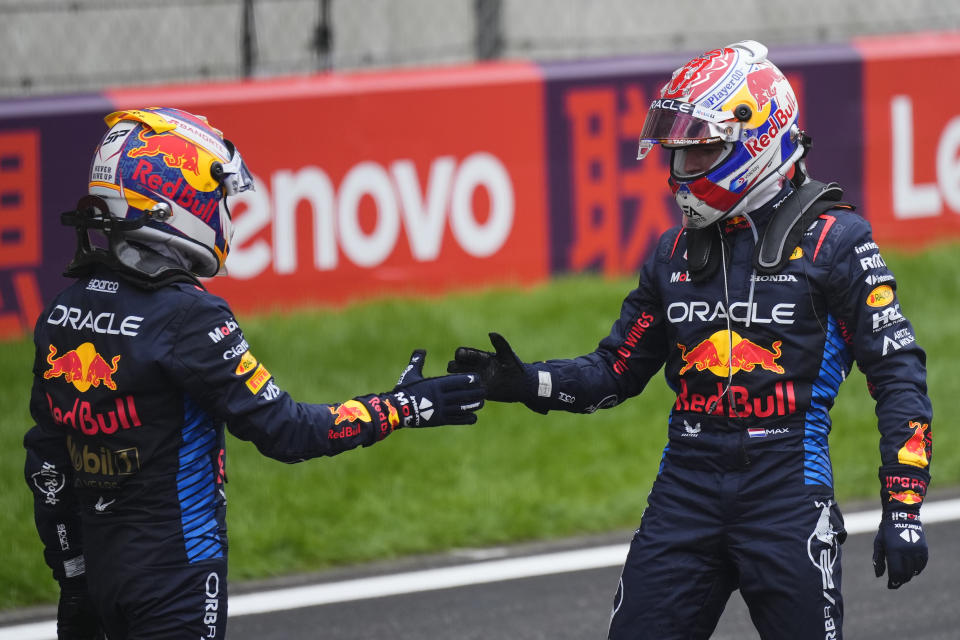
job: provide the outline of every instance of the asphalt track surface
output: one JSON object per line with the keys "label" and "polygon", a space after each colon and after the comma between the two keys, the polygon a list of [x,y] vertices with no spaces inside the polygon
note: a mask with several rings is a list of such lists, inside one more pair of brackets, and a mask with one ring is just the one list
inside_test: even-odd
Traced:
{"label": "asphalt track surface", "polygon": [[[604,638],[612,599],[631,532],[620,532],[598,537],[480,551],[462,551],[435,557],[406,559],[397,563],[364,566],[270,583],[236,585],[232,590],[228,637],[232,640],[287,640],[293,638],[444,640],[554,640]],[[847,526],[852,532],[843,547],[844,637],[848,640],[894,638],[898,639],[953,640],[960,638],[960,501],[948,499],[951,511],[924,524],[932,559],[923,574],[898,590],[886,590],[886,578],[875,579],[871,565],[874,513],[847,514]],[[0,616],[0,640],[55,638],[42,630],[50,628],[51,609]],[[714,635],[714,640],[754,640],[759,639],[739,594],[733,595]],[[579,562],[589,568],[569,570]],[[501,577],[510,573],[532,577]],[[302,606],[311,601],[328,604]],[[463,586],[436,587],[460,582]],[[925,507],[933,516],[932,502]]]}
{"label": "asphalt track surface", "polygon": [[[338,603],[266,614],[232,617],[228,627],[230,640],[276,640],[292,638],[327,638],[343,640],[386,638],[397,640],[443,639],[448,640],[580,640],[605,638],[609,614],[620,571],[619,566],[602,568],[439,590]],[[933,560],[921,575],[898,590],[887,590],[885,578],[875,578],[872,566],[873,532],[851,535],[843,546],[845,613],[844,636],[847,640],[878,639],[958,640],[960,634],[960,521],[924,525]],[[714,635],[714,640],[750,640],[759,639],[738,592],[731,599]],[[620,542],[628,541],[630,532],[625,532]]]}

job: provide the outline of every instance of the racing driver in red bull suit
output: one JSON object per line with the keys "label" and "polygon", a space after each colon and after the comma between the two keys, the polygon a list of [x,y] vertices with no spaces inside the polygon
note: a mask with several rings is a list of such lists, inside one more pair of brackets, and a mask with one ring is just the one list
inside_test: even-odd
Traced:
{"label": "racing driver in red bull suit", "polygon": [[45,548],[45,558],[59,584],[58,635],[60,639],[83,640],[106,636],[110,639],[224,639],[227,613],[227,542],[225,522],[224,424],[239,438],[252,441],[263,454],[290,463],[375,444],[398,428],[474,423],[485,392],[475,374],[422,378],[424,352],[416,350],[394,389],[332,404],[295,403],[251,349],[226,301],[207,292],[199,279],[222,272],[229,248],[231,221],[226,199],[253,187],[253,180],[235,147],[203,118],[174,108],[117,111],[106,118],[109,129],[96,151],[91,167],[88,196],[61,219],[78,229],[78,251],[66,274],[77,279],[40,314],[35,331],[36,354],[30,409],[36,424],[26,435],[26,479],[34,493],[36,525]]}
{"label": "racing driver in red bull suit", "polygon": [[895,281],[871,236],[870,225],[841,200],[839,186],[810,180],[802,162],[810,140],[797,126],[798,104],[789,82],[769,60],[764,45],[747,40],[703,54],[676,71],[651,104],[641,136],[640,158],[658,143],[671,153],[671,188],[682,211],[683,226],[667,231],[642,268],[638,285],[623,301],[620,317],[594,352],[574,358],[524,364],[501,335],[490,333],[495,352],[461,346],[447,371],[478,371],[486,381],[490,401],[521,402],[534,411],[561,410],[586,413],[616,405],[639,393],[661,366],[676,398],[669,416],[668,443],[640,525],[632,541],[615,598],[609,633],[611,639],[691,640],[710,637],[733,590],[739,588],[761,637],[767,640],[842,638],[840,546],[847,534],[834,495],[828,439],[833,401],[854,360],[865,374],[879,420],[881,461],[879,473],[882,516],[874,548],[875,575],[887,574],[888,588],[896,588],[924,570],[927,548],[919,514],[930,475],[932,407],[926,393],[925,356],[897,299]]}

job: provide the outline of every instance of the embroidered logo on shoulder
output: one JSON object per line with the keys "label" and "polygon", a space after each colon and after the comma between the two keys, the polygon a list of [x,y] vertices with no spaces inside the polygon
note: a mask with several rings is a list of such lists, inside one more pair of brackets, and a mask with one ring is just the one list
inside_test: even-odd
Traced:
{"label": "embroidered logo on shoulder", "polygon": [[222,326],[217,327],[213,330],[208,332],[208,336],[214,344],[221,341],[239,328],[238,325],[233,318],[228,318]]}
{"label": "embroidered logo on shoulder", "polygon": [[866,299],[866,303],[871,307],[877,308],[886,306],[894,301],[894,293],[892,288],[887,285],[881,285],[872,290]]}
{"label": "embroidered logo on shoulder", "polygon": [[253,370],[258,364],[257,360],[248,350],[242,355],[239,363],[236,368],[235,373],[236,375],[241,376],[246,374]]}
{"label": "embroidered logo on shoulder", "polygon": [[271,377],[271,374],[262,365],[258,365],[253,375],[246,381],[246,385],[252,394],[257,395]]}

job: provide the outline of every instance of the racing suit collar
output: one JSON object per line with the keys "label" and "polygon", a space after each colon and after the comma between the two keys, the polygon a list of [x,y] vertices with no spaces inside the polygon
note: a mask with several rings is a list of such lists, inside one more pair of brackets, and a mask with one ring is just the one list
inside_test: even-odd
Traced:
{"label": "racing suit collar", "polygon": [[772,214],[795,190],[790,181],[784,181],[782,188],[772,197],[755,209],[740,215],[736,215],[723,221],[723,228],[726,233],[736,232],[742,230],[749,229],[750,225],[747,218],[760,230],[766,225]]}

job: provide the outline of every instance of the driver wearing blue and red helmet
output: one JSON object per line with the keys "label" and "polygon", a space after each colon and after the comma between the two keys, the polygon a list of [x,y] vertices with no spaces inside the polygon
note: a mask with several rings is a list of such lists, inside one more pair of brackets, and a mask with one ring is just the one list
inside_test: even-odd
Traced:
{"label": "driver wearing blue and red helmet", "polygon": [[762,639],[771,640],[841,638],[842,619],[840,546],[847,534],[835,500],[828,442],[834,399],[854,360],[866,376],[869,392],[876,401],[880,441],[881,520],[875,542],[874,564],[877,577],[887,572],[889,588],[897,588],[922,571],[927,561],[927,547],[919,513],[930,477],[932,407],[926,393],[925,356],[896,296],[896,283],[871,236],[870,225],[840,200],[840,187],[808,179],[802,161],[810,141],[797,125],[798,103],[788,80],[766,57],[767,48],[751,40],[704,53],[677,70],[652,103],[641,134],[640,159],[658,144],[671,152],[669,183],[682,213],[683,225],[666,232],[642,268],[638,286],[624,299],[619,318],[594,352],[576,358],[522,362],[501,335],[490,333],[495,352],[459,347],[447,371],[481,373],[491,401],[520,402],[540,413],[556,410],[586,413],[615,406],[640,393],[661,367],[676,398],[668,417],[668,443],[640,525],[632,541],[615,598],[609,633],[611,639],[699,640],[711,636],[732,591],[739,588]]}
{"label": "driver wearing blue and red helmet", "polygon": [[207,292],[198,278],[222,273],[229,250],[231,219],[226,199],[255,186],[237,149],[203,118],[174,108],[117,111],[106,118],[109,129],[96,151],[90,170],[89,194],[62,220],[78,229],[78,251],[66,274],[77,279],[40,314],[34,335],[36,351],[30,411],[37,424],[26,434],[26,479],[34,493],[35,518],[46,561],[60,585],[58,638],[70,640],[144,638],[224,638],[227,613],[227,556],[224,427],[275,459],[291,463],[374,444],[399,428],[474,423],[485,392],[475,375],[422,378],[424,351],[416,350],[393,390],[330,404],[296,403],[253,353],[227,302]]}

